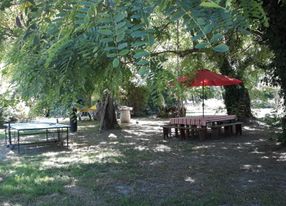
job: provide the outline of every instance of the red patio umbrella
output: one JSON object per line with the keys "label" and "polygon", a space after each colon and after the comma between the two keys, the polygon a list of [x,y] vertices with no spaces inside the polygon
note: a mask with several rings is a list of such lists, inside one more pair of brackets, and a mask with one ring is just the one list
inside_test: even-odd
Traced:
{"label": "red patio umbrella", "polygon": [[203,90],[203,117],[204,115],[204,87],[207,86],[221,86],[234,85],[242,83],[242,81],[237,79],[233,78],[223,75],[210,71],[206,69],[201,69],[203,70],[198,70],[193,77],[183,76],[178,77],[177,80],[182,84],[188,87],[195,87],[202,86]]}

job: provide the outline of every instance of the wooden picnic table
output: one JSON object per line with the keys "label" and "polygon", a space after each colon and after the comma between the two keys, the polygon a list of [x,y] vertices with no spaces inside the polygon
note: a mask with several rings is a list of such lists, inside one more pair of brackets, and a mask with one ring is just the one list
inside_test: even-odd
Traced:
{"label": "wooden picnic table", "polygon": [[229,134],[236,133],[237,135],[238,131],[241,135],[241,122],[238,122],[237,119],[236,115],[206,115],[202,116],[195,116],[183,117],[171,118],[170,121],[170,125],[174,125],[176,136],[178,136],[178,130],[179,130],[182,138],[185,138],[186,136],[190,136],[190,129],[192,134],[193,133],[195,132],[199,134],[200,138],[200,139],[204,139],[206,137],[207,133],[207,127],[211,128],[213,132],[219,135],[221,134],[221,128],[224,127],[225,133],[231,133]]}

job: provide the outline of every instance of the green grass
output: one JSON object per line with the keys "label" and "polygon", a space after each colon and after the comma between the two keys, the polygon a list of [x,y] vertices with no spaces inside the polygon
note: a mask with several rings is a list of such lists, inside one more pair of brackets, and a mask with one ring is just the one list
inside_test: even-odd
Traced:
{"label": "green grass", "polygon": [[[145,206],[154,205],[171,206],[176,205],[180,206],[189,205],[199,206],[226,205],[285,205],[286,201],[283,188],[276,185],[271,178],[265,179],[265,174],[252,172],[238,169],[244,164],[261,164],[265,171],[268,167],[267,175],[279,174],[282,179],[285,175],[283,167],[278,167],[269,160],[264,164],[264,160],[251,153],[250,145],[243,152],[234,150],[237,145],[228,138],[228,143],[216,141],[195,142],[178,140],[174,139],[165,143],[159,138],[152,136],[146,141],[140,140],[141,136],[133,132],[132,138],[124,138],[124,131],[119,131],[116,139],[109,139],[108,134],[99,134],[97,128],[89,125],[90,123],[84,122],[81,132],[76,136],[71,137],[72,141],[80,145],[71,146],[72,150],[49,150],[44,152],[16,154],[4,160],[0,160],[0,205],[7,203],[11,205],[42,205],[46,206],[59,205],[75,206],[80,205],[94,205]],[[160,145],[171,149],[166,151],[159,151],[155,149]],[[190,177],[195,181],[192,183],[185,181],[185,177]],[[230,148],[230,150],[221,150],[221,146]],[[256,183],[246,183],[250,179]],[[280,161],[279,165],[286,164]]]}

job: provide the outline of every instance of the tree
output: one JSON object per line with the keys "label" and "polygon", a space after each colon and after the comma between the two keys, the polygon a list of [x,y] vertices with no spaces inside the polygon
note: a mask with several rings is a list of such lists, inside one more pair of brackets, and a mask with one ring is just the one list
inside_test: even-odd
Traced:
{"label": "tree", "polygon": [[[228,31],[234,29],[241,31],[248,29],[248,24],[242,14],[255,15],[260,14],[256,8],[255,13],[245,7],[241,10],[236,11],[230,7],[229,2],[212,1],[204,2],[197,0],[192,1],[182,0],[174,2],[173,0],[152,0],[148,1],[134,0],[130,1],[96,0],[82,0],[78,1],[72,0],[67,1],[61,0],[44,1],[36,0],[20,1],[20,5],[14,5],[17,14],[15,22],[19,31],[14,39],[9,41],[14,46],[5,58],[9,63],[10,72],[18,86],[17,90],[26,99],[34,99],[40,101],[45,101],[46,105],[64,104],[68,109],[82,93],[90,93],[94,90],[101,92],[107,88],[111,92],[111,96],[116,96],[120,84],[129,80],[131,76],[149,68],[150,62],[153,56],[172,53],[178,55],[182,58],[195,52],[211,50],[218,52],[225,52],[229,50],[222,37]],[[176,50],[169,48],[163,51],[152,51],[152,47],[160,40],[160,34],[169,25],[174,25],[178,20],[193,43],[182,50]],[[165,25],[153,26],[153,20],[158,16],[163,16]],[[253,0],[251,6],[258,8]],[[6,6],[11,6],[10,1],[6,1]]]}
{"label": "tree", "polygon": [[[277,0],[271,1],[263,0],[263,6],[268,14],[269,20],[269,27],[263,28],[263,38],[265,42],[275,54],[272,62],[270,66],[265,70],[269,76],[268,81],[274,85],[280,85],[281,89],[281,95],[284,99],[284,111],[285,109],[286,103],[285,99],[286,95],[286,75],[285,71],[286,65],[286,54],[285,50],[286,46],[286,39],[285,35],[286,29],[286,2]],[[286,142],[286,129],[285,121],[283,121],[283,132],[281,140],[285,145]]]}

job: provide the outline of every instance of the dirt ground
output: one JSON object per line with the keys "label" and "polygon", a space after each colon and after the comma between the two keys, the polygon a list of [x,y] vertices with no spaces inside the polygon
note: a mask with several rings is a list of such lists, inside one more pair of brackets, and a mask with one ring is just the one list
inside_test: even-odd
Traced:
{"label": "dirt ground", "polygon": [[[84,122],[80,124],[78,133],[71,136],[71,143],[69,149],[63,149],[55,147],[23,148],[23,154],[17,154],[1,145],[0,152],[0,162],[5,162],[11,164],[18,162],[35,165],[34,167],[42,171],[49,171],[50,176],[61,181],[66,177],[62,184],[63,188],[58,191],[51,191],[33,194],[33,198],[28,198],[26,192],[16,194],[0,195],[0,205],[219,205],[223,206],[236,205],[260,206],[265,205],[286,205],[286,149],[273,141],[276,132],[258,124],[244,125],[242,136],[211,138],[201,141],[197,139],[182,140],[174,137],[168,140],[163,140],[161,126],[165,121],[153,119],[133,119],[131,124],[121,125],[122,129],[99,133],[93,122]],[[6,181],[7,173],[0,175],[0,184],[10,184]]]}

